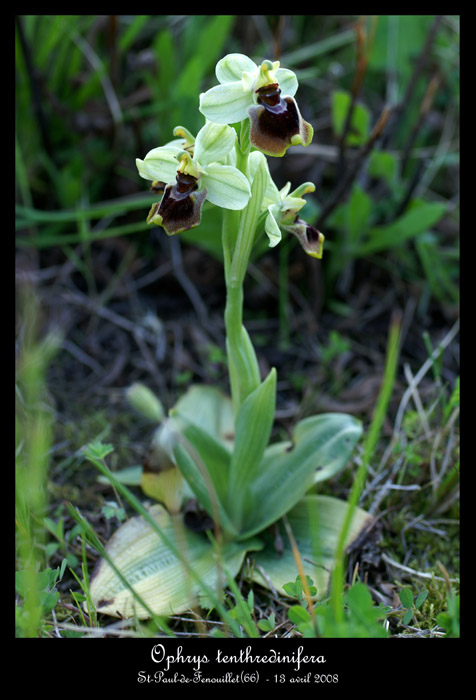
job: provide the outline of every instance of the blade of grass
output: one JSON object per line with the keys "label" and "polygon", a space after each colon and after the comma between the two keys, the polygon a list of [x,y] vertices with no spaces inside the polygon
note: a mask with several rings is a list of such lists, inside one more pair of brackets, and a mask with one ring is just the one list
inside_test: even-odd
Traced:
{"label": "blade of grass", "polygon": [[124,197],[109,201],[101,202],[89,207],[84,207],[79,210],[75,209],[59,211],[45,211],[26,206],[16,205],[16,216],[29,223],[76,223],[80,218],[89,219],[93,219],[111,216],[119,216],[130,212],[136,210],[145,208],[157,200],[157,195],[151,194],[143,196]]}
{"label": "blade of grass", "polygon": [[20,347],[17,377],[15,492],[16,524],[16,534],[18,550],[18,570],[22,570],[27,581],[21,618],[22,635],[30,638],[40,636],[43,613],[40,597],[41,593],[38,574],[44,565],[44,548],[46,540],[46,531],[37,525],[44,517],[48,501],[47,488],[50,450],[53,438],[54,414],[46,400],[46,374],[48,366],[61,344],[61,338],[58,332],[52,332],[43,339],[39,338],[40,303],[33,293],[27,291],[20,301],[20,316],[23,322],[18,341]]}
{"label": "blade of grass", "polygon": [[381,435],[381,431],[394,385],[398,359],[401,327],[401,320],[399,316],[392,318],[387,345],[385,366],[383,380],[370,426],[363,447],[362,460],[356,474],[349,499],[349,504],[346,516],[336,549],[336,563],[331,579],[331,604],[333,608],[336,621],[342,621],[344,614],[341,595],[344,584],[344,546],[354,510],[359,500],[365,481],[370,460],[375,451]]}

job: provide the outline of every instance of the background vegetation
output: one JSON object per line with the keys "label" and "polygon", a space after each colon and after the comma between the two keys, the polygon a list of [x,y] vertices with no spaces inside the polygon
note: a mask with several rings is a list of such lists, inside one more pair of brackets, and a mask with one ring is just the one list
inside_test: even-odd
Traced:
{"label": "background vegetation", "polygon": [[[114,444],[107,464],[114,470],[143,463],[154,426],[129,408],[124,391],[135,381],[144,382],[168,408],[192,382],[226,385],[223,314],[224,292],[216,212],[208,209],[200,228],[171,239],[144,223],[154,197],[136,171],[135,159],[172,138],[172,128],[180,123],[195,133],[204,123],[197,109],[199,93],[215,83],[214,64],[227,52],[242,52],[256,59],[275,58],[298,74],[300,112],[316,128],[313,144],[269,163],[278,185],[312,180],[317,188],[303,215],[326,235],[324,260],[311,260],[289,239],[276,250],[257,249],[245,289],[245,322],[259,351],[264,376],[271,365],[278,368],[278,430],[286,432],[298,418],[321,411],[346,411],[362,419],[370,437],[345,473],[326,486],[327,493],[348,498],[356,472],[365,475],[358,495],[360,505],[378,518],[380,538],[350,556],[346,584],[364,581],[367,589],[347,588],[347,636],[362,636],[357,611],[368,610],[367,636],[376,636],[374,606],[385,605],[384,625],[390,636],[459,636],[459,18],[455,16],[357,16],[33,15],[16,17],[16,268],[17,302],[16,523],[17,527],[16,628],[18,637],[153,636],[154,625],[90,618],[80,608],[98,552],[90,531],[103,543],[131,511],[84,457],[81,447],[94,441]],[[226,602],[245,635],[298,636],[306,633],[306,620],[298,610],[302,589],[290,589],[295,599],[281,600],[239,581]],[[210,614],[169,619],[169,631],[177,636],[212,635],[224,622]],[[398,357],[395,376],[386,376],[387,401],[378,421],[371,422],[383,380],[389,334]],[[321,627],[334,636],[329,620]]]}

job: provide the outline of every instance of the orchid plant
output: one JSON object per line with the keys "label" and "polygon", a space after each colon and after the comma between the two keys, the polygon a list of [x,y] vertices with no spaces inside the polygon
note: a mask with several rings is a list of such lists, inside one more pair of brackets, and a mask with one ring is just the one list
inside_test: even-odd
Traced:
{"label": "orchid plant", "polygon": [[[159,502],[121,526],[112,537],[91,579],[91,598],[98,612],[125,617],[176,614],[196,604],[211,605],[219,583],[236,576],[248,554],[245,576],[286,596],[285,584],[295,580],[297,573],[311,576],[320,599],[326,594],[337,543],[349,510],[345,501],[316,494],[315,484],[334,475],[346,465],[361,434],[361,424],[350,415],[334,413],[311,416],[297,422],[288,441],[271,442],[276,406],[276,369],[262,380],[256,352],[243,322],[243,286],[251,251],[262,236],[267,236],[270,248],[279,244],[285,234],[295,235],[308,255],[322,258],[324,235],[299,217],[307,194],[315,190],[309,181],[291,191],[290,182],[279,191],[270,174],[266,157],[283,157],[290,146],[311,144],[314,128],[302,118],[295,97],[299,85],[295,74],[266,59],[259,65],[243,54],[229,54],[216,65],[218,84],[200,96],[199,108],[206,121],[195,137],[183,126],[176,126],[171,142],[152,150],[136,161],[139,174],[161,198],[152,207],[146,220],[161,227],[169,237],[200,226],[205,201],[223,210],[222,239],[226,289],[225,324],[230,396],[211,386],[192,386],[165,417],[159,401],[143,387],[131,387],[131,402],[145,402],[159,424],[139,481],[145,494]],[[346,543],[353,541],[372,520],[365,512],[355,507],[346,535]],[[299,555],[286,533],[290,531],[299,545]]]}

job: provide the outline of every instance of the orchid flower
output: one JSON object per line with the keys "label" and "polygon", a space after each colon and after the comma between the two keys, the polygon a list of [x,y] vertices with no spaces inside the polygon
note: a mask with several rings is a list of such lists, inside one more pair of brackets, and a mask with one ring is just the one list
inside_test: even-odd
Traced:
{"label": "orchid flower", "polygon": [[173,235],[200,225],[202,206],[205,199],[220,207],[235,210],[243,209],[248,202],[251,193],[248,178],[235,167],[223,164],[235,144],[236,132],[229,126],[207,122],[194,139],[183,127],[177,127],[174,131],[174,135],[183,137],[164,146],[153,149],[143,159],[135,159],[140,176],[153,182],[152,189],[159,192],[163,191],[162,199],[152,206],[146,221],[162,226],[168,235]]}
{"label": "orchid flower", "polygon": [[216,67],[216,74],[219,84],[200,96],[200,111],[211,121],[222,124],[232,124],[250,118],[250,143],[267,155],[283,156],[290,145],[309,145],[313,136],[313,127],[307,122],[303,120],[294,97],[298,87],[296,75],[291,70],[280,68],[279,61],[264,60],[259,67],[248,57],[242,54],[229,54],[219,61]]}
{"label": "orchid flower", "polygon": [[323,234],[303,220],[299,218],[299,213],[306,203],[302,196],[312,192],[316,189],[312,182],[305,182],[290,193],[291,186],[289,182],[279,191],[269,172],[266,159],[262,153],[256,151],[250,154],[248,164],[250,180],[252,180],[259,165],[265,169],[267,173],[266,186],[263,199],[262,210],[268,212],[265,221],[265,231],[269,239],[269,247],[275,247],[282,240],[282,230],[291,233],[296,236],[307,254],[313,257],[322,258],[323,243],[325,239]]}

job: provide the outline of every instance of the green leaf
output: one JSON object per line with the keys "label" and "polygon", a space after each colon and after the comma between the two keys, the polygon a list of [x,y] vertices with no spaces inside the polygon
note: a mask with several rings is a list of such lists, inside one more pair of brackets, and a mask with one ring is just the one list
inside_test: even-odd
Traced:
{"label": "green leaf", "polygon": [[[135,486],[140,485],[141,481],[142,473],[142,465],[134,465],[136,466],[126,467],[123,469],[114,472],[117,479],[122,483],[127,485],[131,485]],[[104,484],[110,484],[109,480],[104,475],[99,475],[97,478],[98,482]]]}
{"label": "green leaf", "polygon": [[402,588],[400,592],[399,593],[399,597],[402,604],[404,608],[411,609],[413,606],[413,596],[411,590],[408,588]]}
{"label": "green leaf", "polygon": [[360,240],[367,232],[368,224],[374,205],[371,198],[357,183],[353,188],[350,200],[346,210],[347,216],[347,228],[349,235],[349,241],[351,246]]}
{"label": "green leaf", "polygon": [[[357,146],[361,145],[367,141],[370,131],[370,113],[367,107],[362,104],[357,102],[354,106],[350,124],[346,137],[346,143],[351,146]],[[333,91],[332,98],[332,124],[335,135],[339,137],[343,134],[351,101],[350,93],[341,90]]]}
{"label": "green leaf", "polygon": [[[420,55],[435,17],[434,15],[389,15],[381,14],[378,19],[378,24],[370,57],[368,67],[371,72],[381,71],[383,77],[391,72],[396,78],[396,90],[395,101],[399,102],[402,98],[411,74],[415,67],[415,57]],[[389,42],[390,42],[393,50],[389,51]]]}
{"label": "green leaf", "polygon": [[192,385],[175,405],[174,410],[191,423],[196,425],[219,441],[231,448],[234,441],[234,415],[231,399],[216,387],[204,385]]}
{"label": "green leaf", "polygon": [[109,454],[115,450],[112,444],[104,444],[100,441],[96,441],[83,446],[82,451],[86,458],[92,461],[97,460],[102,460]]}
{"label": "green leaf", "polygon": [[439,221],[446,211],[446,204],[434,202],[421,202],[415,203],[412,208],[397,219],[389,224],[381,226],[376,226],[369,230],[369,241],[362,245],[358,252],[361,255],[368,255],[400,245],[405,241],[418,235],[426,231]]}
{"label": "green leaf", "polygon": [[231,455],[226,447],[196,425],[187,421],[184,417],[173,412],[178,420],[176,436],[177,441],[173,448],[174,458],[183,476],[202,506],[213,519],[219,521],[225,533],[232,537],[236,534],[236,528],[232,525],[224,507],[228,491],[228,478],[230,467]]}
{"label": "green leaf", "polygon": [[257,624],[259,628],[260,629],[265,632],[267,632],[271,631],[274,627],[268,619],[263,619],[265,620],[259,620]]}
{"label": "green leaf", "polygon": [[291,622],[295,624],[309,623],[311,621],[311,617],[308,611],[299,605],[294,605],[289,608],[288,612],[288,616]]}
{"label": "green leaf", "polygon": [[[166,616],[180,613],[196,604],[210,602],[203,599],[203,585],[215,590],[218,586],[225,569],[233,578],[239,572],[246,550],[261,546],[256,540],[240,545],[232,543],[221,549],[218,558],[207,537],[188,531],[185,527],[180,515],[170,516],[161,505],[155,505],[148,512],[158,527],[159,532],[142,516],[133,517],[116,531],[106,546],[107,557],[113,561],[112,567],[104,557],[99,562],[90,581],[90,593],[97,612],[124,618],[136,615],[140,620],[150,616],[150,612]],[[182,559],[178,558],[165,541],[171,541],[176,551],[181,553]],[[114,567],[120,571],[122,578],[117,574]]]}
{"label": "green leaf", "polygon": [[428,590],[424,590],[417,596],[414,603],[414,608],[418,609],[422,606],[426,599],[428,595]]}
{"label": "green leaf", "polygon": [[361,434],[361,423],[347,414],[332,413],[309,417],[299,422],[293,430],[293,442],[283,442],[272,445],[266,450],[252,485],[247,510],[247,517],[241,537],[251,536],[277,520],[295,505],[312,485],[335,475],[345,466]]}
{"label": "green leaf", "polygon": [[413,609],[408,609],[405,613],[405,614],[402,621],[403,623],[403,625],[409,625],[413,617]]}
{"label": "green leaf", "polygon": [[380,606],[375,606],[370,593],[365,584],[357,581],[347,592],[345,598],[348,609],[348,617],[352,632],[352,636],[357,637],[387,637],[388,633],[379,621],[384,617],[384,609]]}
{"label": "green leaf", "polygon": [[[298,545],[302,566],[306,576],[310,576],[317,590],[315,598],[320,599],[326,595],[331,571],[334,565],[336,547],[348,508],[348,503],[336,498],[312,494],[304,497],[287,514],[289,525]],[[283,536],[283,550],[278,552],[274,544],[274,533],[267,530],[260,535],[265,547],[252,556],[255,565],[251,567],[252,580],[265,587],[287,596],[296,597],[297,588],[294,582],[300,574],[288,538]],[[360,508],[355,508],[350,528],[346,540],[346,548],[374,523],[374,519]]]}
{"label": "green leaf", "polygon": [[397,176],[397,160],[395,154],[384,151],[373,150],[370,155],[368,169],[369,175],[375,178],[382,178],[390,187],[395,183]]}
{"label": "green leaf", "polygon": [[239,409],[236,420],[236,439],[230,466],[229,476],[228,507],[235,523],[239,528],[249,515],[251,504],[250,493],[253,488],[263,455],[269,440],[274,419],[276,390],[276,372],[273,367],[266,379],[253,391],[246,398]]}

